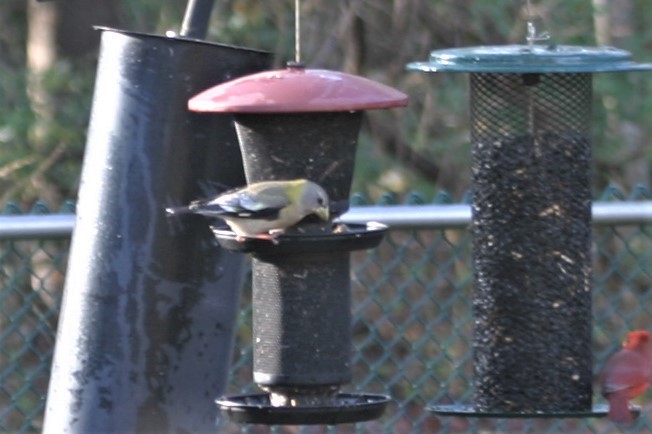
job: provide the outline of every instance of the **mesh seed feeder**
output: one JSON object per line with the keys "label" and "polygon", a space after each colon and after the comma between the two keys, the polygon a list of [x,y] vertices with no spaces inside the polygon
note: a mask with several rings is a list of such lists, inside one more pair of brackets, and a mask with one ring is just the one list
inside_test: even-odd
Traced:
{"label": "mesh seed feeder", "polygon": [[592,406],[591,300],[591,192],[590,188],[592,75],[599,72],[614,72],[652,69],[652,65],[634,63],[629,52],[610,48],[529,44],[525,45],[487,46],[433,51],[429,62],[408,64],[408,70],[427,72],[462,72],[470,74],[470,98],[472,157],[472,225],[474,278],[474,370],[475,392],[472,405],[432,405],[431,410],[438,414],[503,417],[580,417],[604,415],[606,408]]}
{"label": "mesh seed feeder", "polygon": [[[278,238],[278,244],[258,239],[236,242],[234,234],[228,229],[218,228],[213,231],[221,245],[227,249],[252,254],[254,380],[266,393],[218,399],[218,407],[234,420],[246,423],[284,424],[331,424],[357,422],[380,417],[388,401],[387,396],[340,392],[340,386],[351,381],[350,251],[373,248],[380,243],[386,228],[375,224],[352,225],[342,232],[333,232],[331,223],[317,223],[307,219]],[[324,187],[331,201],[331,213],[339,214],[347,211],[359,129],[363,111],[407,105],[407,97],[396,90],[364,78],[327,70],[307,69],[300,65],[291,65],[286,69],[255,74],[214,87],[189,100],[189,108],[195,111],[233,114],[243,157],[247,182],[301,178],[311,179]]]}

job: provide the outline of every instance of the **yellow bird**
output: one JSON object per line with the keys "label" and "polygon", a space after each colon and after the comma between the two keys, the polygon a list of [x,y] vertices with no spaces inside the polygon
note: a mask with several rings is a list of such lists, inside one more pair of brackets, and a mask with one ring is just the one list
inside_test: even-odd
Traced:
{"label": "yellow bird", "polygon": [[256,182],[244,187],[229,191],[212,198],[193,201],[187,207],[167,208],[168,214],[181,214],[190,213],[223,219],[236,235],[236,239],[239,243],[250,237],[273,240],[287,228],[297,223],[305,217],[312,214],[325,221],[329,221],[329,199],[327,194],[321,186],[311,181],[304,179]]}

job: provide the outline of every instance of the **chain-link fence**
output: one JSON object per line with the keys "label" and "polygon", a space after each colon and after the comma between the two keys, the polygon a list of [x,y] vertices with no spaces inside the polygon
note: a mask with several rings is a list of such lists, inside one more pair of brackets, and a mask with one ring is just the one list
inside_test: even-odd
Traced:
{"label": "chain-link fence", "polygon": [[[349,389],[391,395],[393,401],[382,419],[356,425],[292,427],[240,426],[223,419],[215,432],[286,433],[377,433],[449,432],[608,433],[620,431],[605,419],[566,420],[530,419],[473,419],[433,416],[426,408],[429,404],[468,403],[472,397],[472,329],[471,294],[473,287],[469,229],[458,222],[414,229],[392,229],[378,249],[352,253],[353,323],[353,381]],[[41,425],[68,246],[68,240],[44,237],[37,239],[0,239],[0,432],[39,432]],[[616,189],[608,189],[599,201],[619,203],[631,210],[595,223],[593,229],[593,344],[596,373],[618,345],[626,331],[633,328],[652,328],[648,303],[652,277],[652,213],[647,212],[651,195],[647,188],[638,188],[627,198]],[[250,289],[244,288],[229,393],[238,394],[255,390],[251,372],[252,363]],[[633,431],[652,432],[652,410],[645,405]],[[417,194],[407,198],[412,206],[408,213],[417,217],[423,201]],[[434,202],[451,203],[447,195],[438,195]],[[385,196],[381,202],[391,210],[392,196]],[[15,206],[7,206],[3,214],[19,213]],[[602,402],[596,387],[595,402]],[[33,212],[42,213],[42,206],[37,206]]]}
{"label": "chain-link fence", "polygon": [[[0,238],[0,433],[25,433],[40,432],[51,363],[69,245],[69,237],[41,238],[27,237],[9,240]],[[13,203],[4,207],[1,217],[23,214]],[[37,203],[30,212],[33,216],[51,213],[47,207]],[[72,213],[72,205],[66,204],[59,213]]]}

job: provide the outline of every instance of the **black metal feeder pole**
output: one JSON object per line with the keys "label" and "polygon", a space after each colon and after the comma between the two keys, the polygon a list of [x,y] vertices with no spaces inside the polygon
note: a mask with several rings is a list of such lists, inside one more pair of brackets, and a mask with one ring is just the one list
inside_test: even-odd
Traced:
{"label": "black metal feeder pole", "polygon": [[207,33],[211,15],[215,0],[189,0],[187,5],[180,32],[181,35],[190,38],[201,39],[205,38]]}
{"label": "black metal feeder pole", "polygon": [[616,49],[567,46],[517,45],[440,50],[432,53],[430,62],[409,64],[408,69],[429,72],[470,72],[472,161],[472,225],[475,289],[473,299],[475,393],[471,405],[435,405],[430,408],[437,414],[502,417],[584,417],[605,415],[605,406],[592,407],[591,290],[591,191],[590,184],[592,75],[598,72],[640,70],[650,70],[652,66],[632,63],[629,53]]}
{"label": "black metal feeder pole", "polygon": [[44,433],[215,433],[217,412],[213,401],[225,388],[232,348],[243,270],[243,257],[219,248],[202,218],[173,221],[166,216],[166,207],[187,202],[206,193],[206,188],[237,186],[245,182],[239,149],[231,117],[192,113],[187,110],[187,99],[208,86],[269,67],[272,56],[268,53],[188,39],[103,29],[88,139],[82,173],[75,232],[73,236],[46,408]]}
{"label": "black metal feeder pole", "polygon": [[[372,225],[352,225],[334,233],[332,223],[314,223],[306,220],[279,237],[277,243],[256,239],[238,243],[230,230],[216,229],[215,234],[221,245],[228,249],[252,254],[254,380],[266,393],[225,397],[218,400],[218,407],[234,420],[246,423],[281,424],[333,424],[358,422],[380,417],[389,400],[386,396],[360,393],[341,393],[339,387],[351,381],[350,354],[351,350],[350,251],[375,247],[382,239],[386,228]],[[331,213],[338,214],[347,211],[359,129],[364,109],[396,107],[407,104],[407,97],[398,91],[363,78],[331,71],[306,69],[295,64],[286,70],[259,73],[212,88],[192,99],[189,104],[191,110],[233,113],[248,182],[302,178],[306,178],[321,184],[330,196]]]}

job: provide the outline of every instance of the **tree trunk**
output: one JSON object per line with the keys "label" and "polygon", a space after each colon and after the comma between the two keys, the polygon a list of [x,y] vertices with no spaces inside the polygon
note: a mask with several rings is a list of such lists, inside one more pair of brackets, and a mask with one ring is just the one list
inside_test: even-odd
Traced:
{"label": "tree trunk", "polygon": [[36,119],[33,130],[33,140],[37,149],[41,147],[54,116],[54,107],[49,94],[44,86],[44,76],[53,66],[57,58],[56,41],[56,30],[58,19],[58,14],[56,4],[51,2],[40,3],[28,1],[28,19],[26,60],[27,64],[28,84],[28,93],[32,109]]}
{"label": "tree trunk", "polygon": [[[27,45],[26,53],[27,72],[27,91],[34,117],[34,121],[30,136],[30,144],[35,154],[45,156],[48,150],[50,131],[54,123],[56,110],[53,98],[46,88],[44,80],[55,64],[57,58],[56,37],[56,32],[58,21],[58,12],[56,4],[51,2],[40,3],[33,1],[28,1],[28,12]],[[60,202],[62,198],[59,189],[47,180],[43,170],[37,170],[31,177],[31,185],[38,191],[41,198],[52,204]]]}

